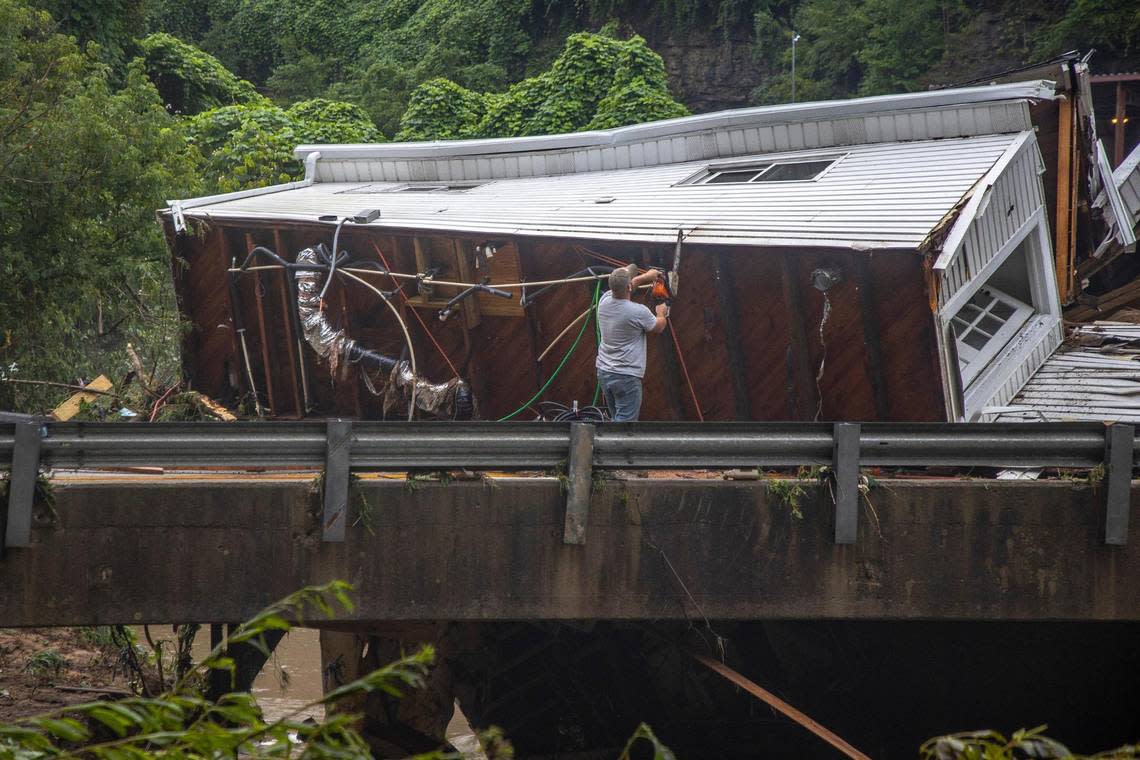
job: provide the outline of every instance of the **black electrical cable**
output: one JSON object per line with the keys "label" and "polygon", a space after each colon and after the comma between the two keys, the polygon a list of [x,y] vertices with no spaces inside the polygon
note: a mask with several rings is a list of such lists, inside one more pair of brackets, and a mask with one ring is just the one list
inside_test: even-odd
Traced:
{"label": "black electrical cable", "polygon": [[544,401],[536,404],[543,420],[556,422],[569,421],[600,422],[608,421],[607,411],[602,407],[590,405],[586,406],[571,406],[551,401]]}
{"label": "black electrical cable", "polygon": [[318,297],[323,301],[326,293],[333,279],[335,272],[338,255],[338,242],[340,233],[343,225],[349,221],[350,217],[343,217],[337,224],[334,233],[333,240],[332,255],[330,259],[330,265],[329,272],[324,285],[321,290]]}
{"label": "black electrical cable", "polygon": [[[565,277],[565,279],[571,279],[589,274],[594,276],[611,273],[615,268],[611,266],[599,265],[593,265]],[[555,287],[559,287],[562,283],[555,283],[557,284],[548,285],[524,296],[521,300],[521,304],[524,308],[533,303],[536,298],[547,291]]]}

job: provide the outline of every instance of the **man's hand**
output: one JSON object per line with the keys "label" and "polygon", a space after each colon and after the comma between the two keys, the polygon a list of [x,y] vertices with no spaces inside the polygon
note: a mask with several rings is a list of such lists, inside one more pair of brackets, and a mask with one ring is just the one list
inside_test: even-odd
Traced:
{"label": "man's hand", "polygon": [[634,277],[631,281],[631,286],[635,288],[644,285],[654,283],[662,276],[662,272],[657,269],[650,269],[645,272]]}
{"label": "man's hand", "polygon": [[660,303],[655,308],[655,314],[656,318],[654,327],[647,332],[657,334],[664,332],[668,324],[669,308],[668,304],[664,303]]}

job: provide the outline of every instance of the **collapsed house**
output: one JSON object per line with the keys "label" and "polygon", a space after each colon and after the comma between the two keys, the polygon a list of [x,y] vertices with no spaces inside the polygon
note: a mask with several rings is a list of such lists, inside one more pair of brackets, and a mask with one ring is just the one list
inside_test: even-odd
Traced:
{"label": "collapsed house", "polygon": [[334,414],[370,418],[535,418],[538,398],[584,406],[597,401],[591,307],[610,267],[631,261],[668,271],[673,290],[672,324],[664,336],[650,337],[643,420],[979,420],[1001,413],[1063,342],[1062,305],[1079,299],[1085,286],[1133,250],[1135,220],[1097,138],[1083,63],[1056,62],[1055,78],[849,100],[742,109],[599,131],[538,137],[398,144],[300,146],[306,172],[302,181],[225,195],[175,201],[159,214],[174,258],[179,305],[192,326],[184,343],[184,372],[196,389],[249,411],[284,418]]}

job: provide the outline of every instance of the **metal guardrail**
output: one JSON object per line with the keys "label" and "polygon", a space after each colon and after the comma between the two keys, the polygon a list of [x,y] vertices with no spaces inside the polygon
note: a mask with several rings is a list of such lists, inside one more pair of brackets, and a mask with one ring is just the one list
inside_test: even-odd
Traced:
{"label": "metal guardrail", "polygon": [[[328,426],[324,420],[296,422],[180,423],[43,423],[40,429],[41,466],[62,469],[146,466],[262,468],[267,467],[324,467]],[[1059,467],[1093,467],[1103,462],[1109,427],[1098,423],[861,423],[858,458],[861,465],[915,467],[938,466]],[[835,443],[833,423],[653,423],[600,424],[595,428],[592,463],[597,468],[700,468],[815,465],[832,465]],[[389,422],[351,422],[350,467],[373,469],[446,468],[549,469],[568,459],[571,423]],[[0,469],[11,466],[16,424],[0,422]]]}
{"label": "metal guardrail", "polygon": [[575,544],[584,540],[590,469],[717,468],[830,465],[836,477],[837,511],[836,538],[841,544],[855,541],[859,466],[1050,467],[1091,468],[1106,464],[1108,485],[1107,543],[1123,543],[1127,534],[1129,485],[1138,450],[1134,425],[1087,423],[612,423],[594,426],[580,423],[380,422],[323,421],[212,423],[57,423],[5,415],[0,418],[0,468],[11,469],[6,537],[7,546],[26,546],[30,540],[30,513],[36,475],[40,468],[70,469],[148,466],[189,469],[205,467],[250,468],[296,467],[326,470],[326,539],[343,541],[348,472],[353,469],[389,470],[462,468],[547,469],[568,463],[570,486],[566,540]]}

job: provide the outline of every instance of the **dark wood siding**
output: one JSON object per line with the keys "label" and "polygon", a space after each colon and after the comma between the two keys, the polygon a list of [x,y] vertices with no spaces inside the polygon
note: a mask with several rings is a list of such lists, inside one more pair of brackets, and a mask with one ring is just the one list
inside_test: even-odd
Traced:
{"label": "dark wood siding", "polygon": [[[698,419],[698,402],[703,419],[806,420],[836,420],[939,420],[945,418],[930,309],[920,257],[912,252],[869,253],[814,250],[685,247],[672,320],[676,335],[650,336],[643,420]],[[496,419],[523,405],[554,372],[579,331],[574,327],[540,363],[536,356],[592,301],[592,284],[566,285],[546,293],[521,316],[510,316],[512,304],[504,301],[439,321],[436,306],[413,306],[395,298],[412,335],[421,374],[439,382],[453,374],[425,329],[471,383],[483,418]],[[193,326],[184,343],[186,373],[195,388],[232,406],[249,383],[233,322],[226,270],[232,258],[242,261],[251,244],[266,245],[291,261],[300,249],[328,239],[328,229],[314,225],[216,224],[202,235],[179,237],[174,244],[179,305]],[[295,333],[285,306],[284,277],[275,271],[244,275],[237,285],[253,377],[264,404],[272,393],[275,416],[303,415]],[[560,278],[599,261],[589,251],[646,266],[669,266],[673,247],[648,248],[545,240],[516,240],[500,264],[531,281]],[[332,322],[372,349],[399,357],[404,347],[403,335],[388,309],[366,288],[350,283],[329,288],[328,313]],[[315,414],[381,418],[382,404],[355,369],[342,367],[335,379],[307,345],[302,346]],[[594,396],[595,333],[593,322],[542,399],[589,404]],[[382,252],[394,271],[417,272],[413,236],[347,229],[341,246],[364,258]],[[831,308],[821,333],[825,296],[811,284],[812,271],[821,267],[839,270],[842,279],[825,295]],[[477,241],[421,236],[421,253],[439,257],[456,243],[469,252]],[[383,290],[393,286],[386,277],[372,279]]]}

